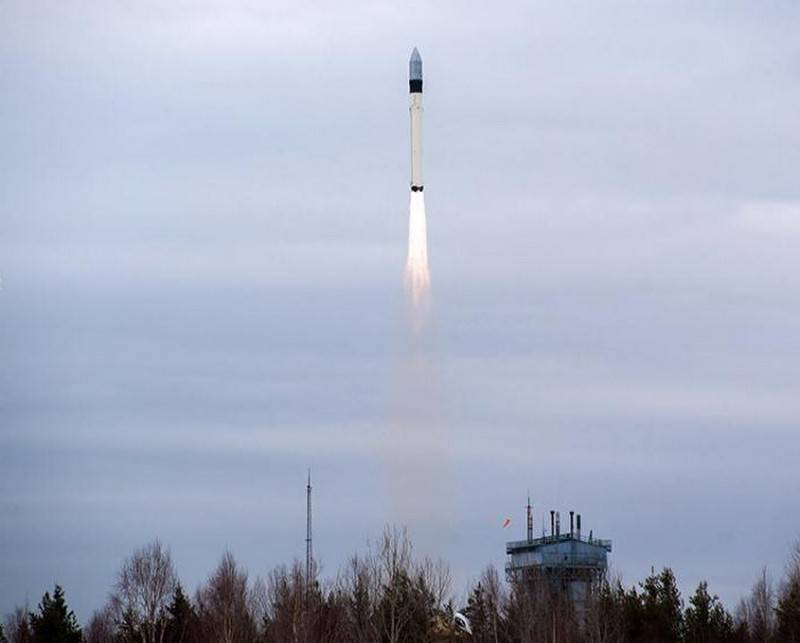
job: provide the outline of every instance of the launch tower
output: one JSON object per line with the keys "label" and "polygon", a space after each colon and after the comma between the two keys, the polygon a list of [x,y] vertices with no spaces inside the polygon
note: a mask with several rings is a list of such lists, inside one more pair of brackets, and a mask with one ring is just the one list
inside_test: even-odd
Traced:
{"label": "launch tower", "polygon": [[581,515],[569,511],[569,532],[561,533],[559,512],[550,511],[550,532],[547,536],[543,529],[541,538],[533,538],[533,512],[529,499],[527,507],[527,536],[526,540],[506,542],[507,555],[506,574],[509,581],[528,583],[541,583],[549,589],[568,596],[577,612],[583,612],[588,595],[598,584],[607,569],[607,556],[612,550],[612,541],[594,538],[591,530],[587,539],[581,533]]}

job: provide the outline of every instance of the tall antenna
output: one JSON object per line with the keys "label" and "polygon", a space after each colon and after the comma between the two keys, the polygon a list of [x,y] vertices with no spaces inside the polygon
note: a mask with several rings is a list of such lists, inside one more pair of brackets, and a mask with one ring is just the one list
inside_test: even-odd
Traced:
{"label": "tall antenna", "polygon": [[533,541],[533,515],[532,508],[530,500],[530,496],[528,493],[527,512],[527,539],[529,543]]}
{"label": "tall antenna", "polygon": [[308,593],[311,584],[313,559],[312,540],[312,500],[311,471],[309,467],[308,473],[307,488],[307,526],[306,549],[306,588]]}

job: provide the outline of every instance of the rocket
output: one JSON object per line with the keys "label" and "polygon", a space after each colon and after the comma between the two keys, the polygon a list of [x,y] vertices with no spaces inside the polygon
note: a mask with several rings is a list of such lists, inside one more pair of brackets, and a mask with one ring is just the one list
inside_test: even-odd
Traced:
{"label": "rocket", "polygon": [[409,81],[411,136],[411,192],[423,192],[422,155],[422,117],[423,113],[422,96],[423,85],[422,70],[422,58],[415,46],[409,61]]}

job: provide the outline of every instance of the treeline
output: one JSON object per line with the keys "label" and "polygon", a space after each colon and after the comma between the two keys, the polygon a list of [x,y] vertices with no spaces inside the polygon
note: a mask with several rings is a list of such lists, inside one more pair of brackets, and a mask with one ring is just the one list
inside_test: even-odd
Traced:
{"label": "treeline", "polygon": [[62,587],[46,592],[35,610],[20,607],[6,617],[0,641],[12,643],[317,643],[331,641],[346,643],[468,641],[491,643],[561,642],[590,643],[681,643],[754,642],[800,643],[800,542],[791,553],[784,577],[775,586],[764,571],[731,614],[702,582],[684,604],[671,569],[652,574],[636,586],[625,588],[619,579],[603,579],[577,608],[564,593],[548,582],[525,579],[504,580],[493,566],[486,569],[458,604],[452,597],[450,572],[445,562],[415,558],[407,532],[387,527],[379,543],[362,554],[353,556],[335,577],[322,583],[315,568],[309,575],[301,563],[274,568],[265,579],[252,579],[228,552],[205,582],[190,596],[179,581],[169,550],[157,540],[133,552],[119,570],[108,601],[82,628],[68,606]]}

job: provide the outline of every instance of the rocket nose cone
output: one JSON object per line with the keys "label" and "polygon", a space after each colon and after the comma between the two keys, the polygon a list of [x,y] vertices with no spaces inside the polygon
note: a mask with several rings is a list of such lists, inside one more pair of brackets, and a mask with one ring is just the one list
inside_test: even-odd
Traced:
{"label": "rocket nose cone", "polygon": [[412,52],[409,63],[409,74],[410,80],[422,80],[422,60],[417,48],[415,47]]}

